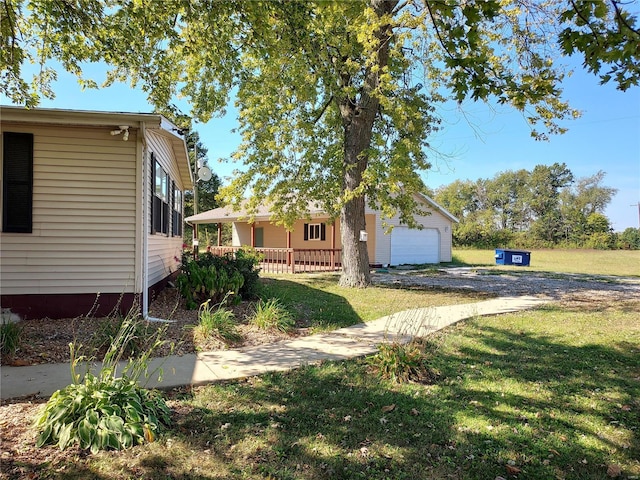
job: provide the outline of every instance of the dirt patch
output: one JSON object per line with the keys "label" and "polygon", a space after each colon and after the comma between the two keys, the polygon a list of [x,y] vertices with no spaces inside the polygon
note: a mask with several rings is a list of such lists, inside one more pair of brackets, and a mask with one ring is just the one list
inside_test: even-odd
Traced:
{"label": "dirt patch", "polygon": [[[249,325],[249,319],[253,312],[253,304],[249,301],[228,307],[233,311],[238,322],[238,330],[244,340],[234,345],[228,345],[214,338],[194,340],[194,327],[198,322],[198,311],[186,309],[184,302],[175,289],[167,288],[154,299],[149,308],[149,315],[153,320],[145,323],[147,337],[152,337],[154,332],[160,329],[165,330],[161,338],[167,342],[155,355],[162,356],[172,353],[180,355],[197,352],[266,344],[307,333],[304,328],[295,331],[290,335],[278,332],[268,332]],[[22,329],[21,344],[16,353],[1,360],[4,365],[23,366],[51,363],[62,363],[70,361],[70,342],[81,346],[80,353],[91,356],[95,355],[99,358],[106,348],[109,338],[117,332],[118,320],[113,318],[93,318],[82,317],[62,319],[37,319],[20,321]]]}
{"label": "dirt patch", "polygon": [[574,298],[615,299],[640,299],[640,278],[615,277],[607,276],[569,274],[528,271],[504,271],[487,268],[466,268],[445,268],[435,271],[393,269],[374,276],[374,283],[395,285],[405,288],[411,286],[426,288],[439,288],[483,292],[499,296],[522,296],[526,295],[541,296],[557,301],[570,301]]}

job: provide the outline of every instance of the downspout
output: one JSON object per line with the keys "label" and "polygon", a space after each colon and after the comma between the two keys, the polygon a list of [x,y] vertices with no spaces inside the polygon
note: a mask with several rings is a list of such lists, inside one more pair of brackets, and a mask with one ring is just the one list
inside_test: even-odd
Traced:
{"label": "downspout", "polygon": [[146,139],[146,132],[145,123],[141,121],[141,127],[140,127],[143,146],[142,161],[143,188],[142,199],[142,213],[143,217],[142,226],[142,291],[141,312],[144,319],[148,319],[149,301],[148,297],[149,279],[149,255],[148,240],[150,228],[149,221],[150,223],[149,206],[150,198],[148,198],[149,192],[149,166]]}

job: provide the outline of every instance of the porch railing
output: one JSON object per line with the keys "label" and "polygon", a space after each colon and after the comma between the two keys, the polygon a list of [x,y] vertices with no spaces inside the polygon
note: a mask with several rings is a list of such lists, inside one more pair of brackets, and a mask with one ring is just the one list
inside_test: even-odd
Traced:
{"label": "porch railing", "polygon": [[[309,272],[332,271],[340,270],[342,267],[341,249],[305,249],[283,248],[267,248],[257,247],[253,249],[262,255],[263,260],[260,265],[262,271],[269,273],[300,273]],[[223,255],[229,253],[234,253],[243,247],[217,246],[212,246],[207,249],[214,255]]]}

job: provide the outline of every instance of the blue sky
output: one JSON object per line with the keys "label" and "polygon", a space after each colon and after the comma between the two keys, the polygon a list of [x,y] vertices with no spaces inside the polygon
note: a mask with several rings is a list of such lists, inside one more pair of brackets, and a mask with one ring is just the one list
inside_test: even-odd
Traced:
{"label": "blue sky", "polygon": [[[433,189],[460,179],[492,178],[496,173],[507,170],[531,169],[538,164],[566,163],[576,177],[590,176],[602,169],[606,174],[604,185],[615,188],[618,192],[605,212],[610,219],[614,230],[621,231],[628,227],[639,227],[638,203],[640,199],[640,88],[636,87],[626,92],[617,91],[613,84],[600,85],[596,77],[576,68],[574,75],[566,80],[564,87],[564,98],[583,113],[582,118],[563,124],[570,130],[563,135],[553,137],[547,142],[539,142],[530,137],[529,129],[522,115],[506,107],[491,108],[482,103],[466,103],[461,110],[455,105],[443,105],[438,111],[443,120],[442,129],[433,136],[429,143],[441,154],[432,157],[433,168],[424,175],[424,181]],[[43,99],[40,107],[51,108],[130,112],[153,112],[143,91],[121,84],[115,85],[107,89],[82,91],[73,76],[59,71],[57,82],[52,86],[57,98],[51,100]],[[236,125],[236,110],[229,107],[227,115],[196,126],[207,149],[211,168],[223,179],[242,165],[216,160],[229,158],[239,143],[239,136],[230,132]],[[100,69],[90,72],[101,79]]]}

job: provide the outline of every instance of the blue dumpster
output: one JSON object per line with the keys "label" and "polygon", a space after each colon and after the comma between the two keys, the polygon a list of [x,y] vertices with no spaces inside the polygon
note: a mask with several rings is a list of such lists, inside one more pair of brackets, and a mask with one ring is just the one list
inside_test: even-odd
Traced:
{"label": "blue dumpster", "polygon": [[496,265],[505,265],[530,266],[530,251],[515,250],[507,249],[496,249],[495,252]]}

